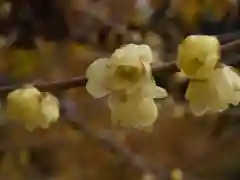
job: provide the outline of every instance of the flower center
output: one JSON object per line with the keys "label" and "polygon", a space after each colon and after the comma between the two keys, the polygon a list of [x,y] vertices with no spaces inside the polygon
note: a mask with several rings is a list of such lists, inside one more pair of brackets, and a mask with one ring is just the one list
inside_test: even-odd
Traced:
{"label": "flower center", "polygon": [[116,77],[117,77],[122,80],[131,82],[135,82],[138,81],[141,76],[142,69],[136,68],[138,67],[128,66],[120,66],[116,69],[115,73]]}

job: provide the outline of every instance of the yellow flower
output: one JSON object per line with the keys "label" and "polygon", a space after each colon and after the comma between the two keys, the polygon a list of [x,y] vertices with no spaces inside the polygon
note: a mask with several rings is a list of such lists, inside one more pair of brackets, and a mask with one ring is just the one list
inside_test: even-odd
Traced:
{"label": "yellow flower", "polygon": [[130,44],[116,50],[115,51],[110,58],[106,58],[98,59],[91,64],[86,71],[86,75],[88,79],[88,82],[86,86],[87,91],[95,98],[100,98],[112,92],[117,91],[122,91],[122,90],[127,92],[131,91],[132,87],[136,85],[136,84],[141,85],[139,82],[146,82],[141,80],[147,76],[151,78],[151,67],[150,65],[153,61],[151,49],[146,45],[140,45]]}
{"label": "yellow flower", "polygon": [[132,128],[136,128],[140,129],[146,127],[151,126],[155,121],[157,119],[158,113],[157,107],[153,99],[154,98],[145,97],[141,97],[141,96],[137,98],[133,96],[128,96],[124,94],[121,94],[117,95],[111,95],[109,98],[109,105],[111,109],[111,116],[112,124],[115,125],[119,125],[123,127]]}
{"label": "yellow flower", "polygon": [[184,39],[184,41],[179,45],[178,52],[178,59],[177,64],[180,70],[186,74],[189,78],[192,78],[201,80],[206,79],[211,76],[217,63],[220,58],[220,45],[216,37],[212,36],[202,35],[191,35]]}
{"label": "yellow flower", "polygon": [[224,66],[222,67],[217,69],[215,73],[215,76],[212,77],[216,79],[213,81],[217,84],[221,84],[222,86],[222,91],[228,89],[232,90],[230,91],[231,93],[229,97],[229,103],[234,105],[238,105],[240,101],[240,78],[237,72],[233,67],[229,66]]}
{"label": "yellow flower", "polygon": [[37,127],[48,128],[50,123],[53,122],[57,121],[57,120],[59,116],[59,103],[58,99],[49,93],[42,93],[39,91],[34,87],[30,85],[27,85],[22,88],[15,90],[8,95],[7,100],[7,105],[6,109],[9,119],[15,121],[19,122],[24,123],[27,129],[31,131],[35,129]]}
{"label": "yellow flower", "polygon": [[153,61],[151,50],[148,45],[139,45],[129,44],[115,51],[109,59],[98,59],[89,66],[86,73],[88,80],[86,87],[88,91],[93,97],[98,98],[109,95],[108,103],[111,111],[112,124],[124,127],[143,129],[152,129],[150,128],[157,118],[158,113],[154,98],[162,98],[167,97],[167,91],[161,87],[157,87],[155,82],[152,76],[151,67],[150,65]]}
{"label": "yellow flower", "polygon": [[184,174],[182,170],[178,168],[174,168],[171,172],[171,180],[183,180],[183,176]]}
{"label": "yellow flower", "polygon": [[163,98],[167,97],[167,92],[163,89],[159,87],[156,86],[154,81],[151,81],[151,84],[140,89],[136,90],[134,94],[126,94],[121,92],[117,93],[114,93],[109,96],[108,103],[111,110],[111,116],[112,124],[115,125],[119,125],[123,127],[132,128],[136,128],[146,130],[150,128],[151,130],[151,127],[156,120],[158,115],[158,110],[157,106],[154,101],[154,98]]}
{"label": "yellow flower", "polygon": [[191,80],[188,87],[185,97],[189,102],[191,108],[194,114],[198,115],[202,115],[205,113],[213,113],[220,112],[227,109],[230,104],[237,105],[240,101],[240,78],[237,73],[236,73],[228,66],[224,66],[215,70],[211,77],[207,80],[199,81]]}

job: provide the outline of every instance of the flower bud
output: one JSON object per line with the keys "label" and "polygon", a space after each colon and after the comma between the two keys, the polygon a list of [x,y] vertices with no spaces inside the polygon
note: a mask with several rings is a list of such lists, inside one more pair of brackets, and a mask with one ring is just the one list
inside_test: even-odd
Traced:
{"label": "flower bud", "polygon": [[191,35],[184,39],[184,41],[179,45],[178,50],[178,60],[177,64],[179,69],[183,72],[190,78],[198,79],[203,80],[201,79],[206,79],[211,76],[217,63],[220,58],[220,44],[216,37],[212,36],[202,35]]}

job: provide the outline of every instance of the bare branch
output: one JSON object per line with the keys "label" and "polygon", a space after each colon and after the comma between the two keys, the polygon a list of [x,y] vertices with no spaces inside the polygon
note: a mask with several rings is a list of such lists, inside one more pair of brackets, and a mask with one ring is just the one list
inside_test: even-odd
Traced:
{"label": "bare branch", "polygon": [[[32,84],[35,86],[39,89],[43,91],[50,91],[48,92],[60,91],[73,88],[81,87],[86,85],[87,81],[86,77],[82,76],[76,76],[78,77],[73,77],[67,80],[60,80],[48,82],[34,83]],[[172,62],[154,66],[152,69],[153,72],[153,76],[155,76],[157,72],[158,73],[168,72],[168,73],[172,74],[180,70],[178,70],[178,69],[175,61]],[[22,86],[20,85],[11,85],[9,86],[1,86],[0,89],[0,93],[2,94],[6,94]],[[220,46],[222,51],[226,51],[229,50],[238,45],[240,45],[240,40],[237,40]]]}
{"label": "bare branch", "polygon": [[240,40],[238,39],[239,40],[232,41],[221,46],[222,51],[227,51],[235,47],[240,45]]}
{"label": "bare branch", "polygon": [[[60,80],[48,82],[34,83],[33,84],[35,87],[42,91],[50,91],[48,92],[60,91],[73,88],[81,87],[86,85],[87,80],[85,76],[76,76],[78,77],[73,77],[69,79],[65,80]],[[171,63],[159,66],[154,67],[153,70],[154,73],[164,71],[177,71],[177,68],[175,62],[173,62]],[[2,94],[6,94],[22,86],[23,85],[10,85],[6,86],[1,86],[0,89],[0,93]]]}

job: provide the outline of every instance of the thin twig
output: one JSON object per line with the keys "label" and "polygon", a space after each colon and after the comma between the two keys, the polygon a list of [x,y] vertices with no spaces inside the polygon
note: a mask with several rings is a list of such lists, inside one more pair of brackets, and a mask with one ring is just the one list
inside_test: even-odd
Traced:
{"label": "thin twig", "polygon": [[[107,133],[102,132],[100,133],[93,131],[85,121],[80,119],[75,117],[71,118],[71,123],[76,127],[86,134],[90,136],[90,137],[99,141],[111,150],[116,153],[120,155],[130,164],[142,172],[145,173],[149,172],[155,174],[156,178],[161,180],[168,179],[169,170],[162,166],[157,168],[150,165],[144,160],[141,156],[134,153],[127,147],[121,144],[115,140]],[[78,87],[86,85],[87,79],[83,76],[78,77],[74,77],[67,80],[62,80],[49,82],[39,83],[33,84],[38,88],[43,91],[47,91],[64,90]],[[153,67],[153,74],[157,72],[166,71],[171,71],[175,72],[178,70],[175,62],[171,62],[171,63],[159,66]],[[19,85],[14,85],[12,86],[4,86],[0,87],[0,93],[7,93],[21,86]],[[231,48],[238,44],[239,41],[224,45],[221,46],[222,50]],[[192,177],[193,176],[185,172],[188,177]]]}
{"label": "thin twig", "polygon": [[[42,91],[51,91],[49,92],[56,91],[54,90],[60,91],[73,88],[81,87],[86,85],[87,81],[86,77],[82,76],[76,76],[78,77],[73,77],[67,80],[60,80],[48,82],[34,83],[32,84],[36,87]],[[168,72],[172,74],[180,70],[178,70],[175,60],[173,62],[157,65],[152,69],[153,73],[153,75],[154,77],[156,73],[163,72]],[[9,85],[7,86],[1,86],[0,89],[0,93],[2,94],[6,94],[22,86],[20,85]],[[237,40],[220,46],[222,51],[226,51],[238,45],[240,45],[240,40]]]}
{"label": "thin twig", "polygon": [[225,44],[225,43],[233,41],[240,38],[240,31],[234,31],[236,32],[232,32],[216,35],[216,36],[220,42],[221,44]]}
{"label": "thin twig", "polygon": [[225,44],[221,46],[221,50],[223,51],[227,51],[235,47],[240,45],[240,39],[233,41]]}
{"label": "thin twig", "polygon": [[[54,90],[60,91],[68,89],[75,88],[83,86],[85,86],[87,82],[87,80],[85,76],[76,76],[78,77],[73,77],[69,79],[65,80],[60,80],[48,82],[34,83],[33,84],[35,87],[42,91],[47,91],[51,92],[56,91]],[[176,66],[174,61],[173,63],[166,64],[162,66],[156,66],[153,70],[154,73],[161,71],[163,71],[176,70]],[[1,86],[0,89],[0,93],[2,94],[6,94],[22,86],[22,84],[18,85],[13,85]]]}
{"label": "thin twig", "polygon": [[[86,77],[82,76],[76,76],[78,77],[73,77],[69,79],[65,80],[60,80],[48,82],[34,83],[32,84],[40,90],[43,91],[47,91],[51,92],[57,90],[59,91],[69,89],[78,87],[86,85],[87,80]],[[1,86],[0,89],[0,93],[2,94],[6,94],[22,86],[23,85],[11,85],[7,86]]]}

